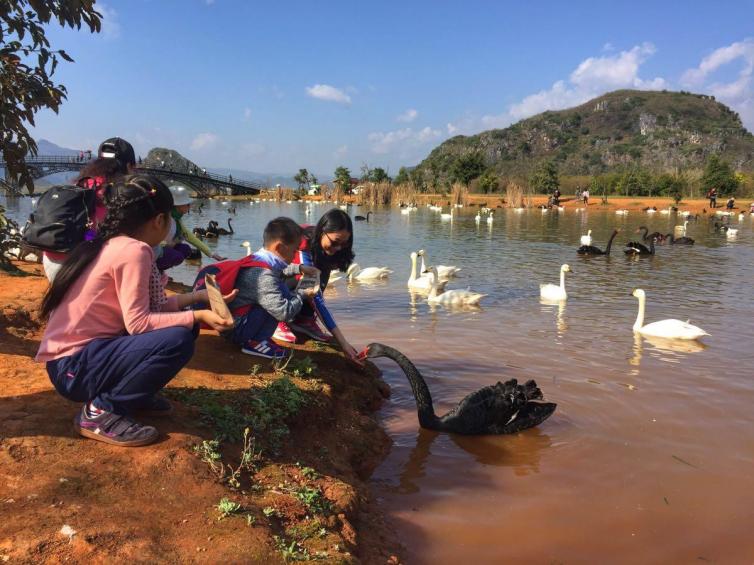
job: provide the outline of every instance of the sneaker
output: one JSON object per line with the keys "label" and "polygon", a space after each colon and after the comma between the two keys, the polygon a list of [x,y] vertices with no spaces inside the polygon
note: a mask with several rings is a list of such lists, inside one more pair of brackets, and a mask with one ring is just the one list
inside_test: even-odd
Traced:
{"label": "sneaker", "polygon": [[172,414],[173,410],[172,404],[164,397],[160,395],[154,395],[142,406],[138,408],[138,412],[143,415],[154,416],[166,416]]}
{"label": "sneaker", "polygon": [[274,360],[283,359],[288,356],[288,350],[282,347],[269,340],[255,341],[257,340],[248,340],[242,348],[241,351],[246,354],[252,355]]}
{"label": "sneaker", "polygon": [[297,339],[295,335],[289,326],[289,325],[284,322],[279,322],[275,331],[272,337],[274,340],[290,343],[296,343]]}
{"label": "sneaker", "polygon": [[127,417],[115,414],[104,410],[95,415],[89,414],[86,403],[74,420],[74,426],[77,432],[82,436],[109,444],[127,447],[134,447],[147,445],[155,442],[159,436],[157,429],[151,426],[141,425]]}
{"label": "sneaker", "polygon": [[329,342],[331,338],[331,336],[323,332],[320,328],[315,318],[305,317],[299,317],[295,321],[289,325],[292,329],[303,334],[316,341]]}

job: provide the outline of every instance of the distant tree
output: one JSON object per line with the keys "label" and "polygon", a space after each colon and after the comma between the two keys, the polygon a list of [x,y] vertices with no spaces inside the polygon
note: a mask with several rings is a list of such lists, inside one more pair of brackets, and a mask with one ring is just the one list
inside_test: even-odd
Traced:
{"label": "distant tree", "polygon": [[0,124],[0,148],[10,176],[14,177],[32,193],[33,182],[25,164],[27,154],[37,155],[37,146],[26,125],[35,126],[34,116],[39,110],[50,109],[57,113],[62,102],[66,97],[67,91],[64,85],[54,83],[52,79],[60,59],[73,63],[73,59],[63,49],[53,49],[46,35],[45,25],[53,21],[64,27],[80,29],[84,23],[93,34],[101,30],[101,14],[94,10],[94,0],[1,0],[0,5]]}
{"label": "distant tree", "polygon": [[304,168],[298,170],[298,174],[294,175],[294,181],[297,182],[298,186],[299,193],[303,193],[305,187],[311,182],[309,172]]}
{"label": "distant tree", "polygon": [[369,175],[368,180],[375,183],[389,182],[390,178],[387,173],[383,168],[379,167],[375,167],[375,168],[371,170]]}
{"label": "distant tree", "polygon": [[492,170],[488,170],[480,177],[478,182],[479,186],[483,193],[487,194],[496,191],[499,185],[499,180]]}
{"label": "distant tree", "polygon": [[350,193],[350,182],[351,174],[349,169],[343,166],[336,167],[334,174],[334,183],[339,186],[342,191],[347,194]]}
{"label": "distant tree", "polygon": [[559,187],[559,180],[557,166],[551,161],[544,161],[536,168],[530,179],[530,186],[536,193],[549,194]]}
{"label": "distant tree", "polygon": [[650,195],[652,180],[651,176],[646,170],[638,168],[632,168],[621,175],[617,181],[616,190],[621,194],[628,196],[641,196]]}
{"label": "distant tree", "polygon": [[728,162],[723,160],[717,155],[712,155],[708,158],[703,175],[701,179],[701,186],[705,193],[712,188],[717,188],[719,196],[728,196],[734,194],[739,186],[739,182],[734,171]]}
{"label": "distant tree", "polygon": [[318,180],[316,176],[310,173],[310,184],[318,184]]}
{"label": "distant tree", "polygon": [[682,199],[687,184],[686,179],[679,175],[664,173],[665,174],[658,175],[655,182],[657,188],[658,194],[669,196],[678,204]]}
{"label": "distant tree", "polygon": [[481,175],[485,169],[484,160],[481,154],[475,152],[465,154],[455,160],[450,169],[450,175],[453,180],[468,186],[470,182]]}
{"label": "distant tree", "polygon": [[364,163],[360,168],[361,175],[360,177],[360,181],[363,182],[367,182],[370,180],[371,170],[368,164]]}
{"label": "distant tree", "polygon": [[394,180],[395,185],[400,185],[409,182],[409,173],[406,167],[400,167],[399,171]]}
{"label": "distant tree", "polygon": [[409,180],[414,186],[417,191],[422,192],[426,192],[426,182],[423,171],[418,168],[413,168],[409,173]]}

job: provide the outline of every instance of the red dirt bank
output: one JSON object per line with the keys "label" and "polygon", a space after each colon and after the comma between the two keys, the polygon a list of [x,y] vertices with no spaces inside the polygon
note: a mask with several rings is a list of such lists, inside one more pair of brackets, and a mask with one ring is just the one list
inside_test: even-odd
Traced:
{"label": "red dirt bank", "polygon": [[[263,458],[253,473],[242,474],[240,489],[232,490],[194,453],[194,446],[214,437],[213,430],[201,424],[198,409],[175,402],[176,412],[168,419],[144,419],[159,427],[164,437],[153,447],[121,449],[78,437],[71,427],[78,406],[63,399],[53,390],[43,366],[32,361],[43,332],[35,313],[47,283],[37,266],[22,266],[32,277],[11,277],[0,271],[0,546],[0,562],[137,562],[272,563],[284,561],[284,548],[331,563],[386,563],[395,544],[379,515],[372,511],[366,479],[389,447],[389,440],[373,416],[389,390],[374,368],[362,373],[354,370],[336,350],[302,347],[318,366],[315,377],[291,379],[311,400],[290,425],[291,432],[280,454]],[[211,331],[200,336],[195,357],[168,387],[179,392],[205,387],[227,393],[227,399],[280,378],[263,359],[260,373],[251,377],[250,370],[259,360],[245,356]],[[321,492],[332,510],[317,515],[292,493],[304,487]],[[241,504],[242,514],[219,519],[217,504],[224,497]],[[237,464],[241,445],[223,445],[223,461]],[[71,538],[59,532],[65,524],[77,532]],[[303,466],[317,471],[303,473]]]}

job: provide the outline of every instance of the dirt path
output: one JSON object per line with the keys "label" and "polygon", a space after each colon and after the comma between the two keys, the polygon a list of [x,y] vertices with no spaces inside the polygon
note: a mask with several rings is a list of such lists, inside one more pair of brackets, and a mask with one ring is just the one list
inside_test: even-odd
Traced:
{"label": "dirt path", "polygon": [[[176,413],[165,419],[143,419],[159,428],[164,437],[154,446],[132,449],[118,448],[81,438],[72,431],[72,420],[79,406],[62,399],[53,389],[42,365],[32,362],[42,331],[34,313],[47,283],[37,267],[23,267],[32,277],[10,277],[0,271],[0,513],[0,562],[134,562],[273,563],[295,558],[337,562],[386,563],[396,545],[373,506],[365,481],[388,449],[390,441],[373,416],[389,390],[374,368],[364,373],[353,370],[335,349],[298,346],[293,359],[309,357],[311,362],[298,362],[299,370],[280,386],[282,377],[266,361],[248,357],[210,331],[199,336],[196,356],[169,386],[167,394],[175,400]],[[234,478],[232,472],[241,460],[240,426],[258,423],[254,455]],[[234,437],[217,445],[209,443],[219,434]],[[225,498],[227,515],[223,519],[217,505]]]}

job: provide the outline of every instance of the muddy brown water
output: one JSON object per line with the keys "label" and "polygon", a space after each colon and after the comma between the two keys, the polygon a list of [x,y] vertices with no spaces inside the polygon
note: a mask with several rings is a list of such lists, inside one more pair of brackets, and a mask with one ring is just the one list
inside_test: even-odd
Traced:
{"label": "muddy brown water", "polygon": [[[337,320],[356,348],[375,340],[395,346],[409,356],[424,374],[440,414],[476,388],[509,378],[536,379],[548,400],[559,403],[556,413],[539,427],[514,436],[462,437],[419,430],[412,393],[400,369],[387,359],[377,361],[393,391],[380,416],[395,445],[372,479],[374,490],[406,549],[408,563],[593,562],[629,563],[750,562],[754,559],[754,425],[754,220],[746,216],[734,241],[710,229],[708,220],[688,224],[688,235],[697,240],[693,248],[661,246],[653,258],[626,259],[621,246],[640,224],[668,233],[681,217],[633,212],[624,217],[601,211],[555,213],[496,211],[492,226],[475,224],[473,210],[462,209],[451,224],[424,207],[406,216],[395,210],[378,209],[369,222],[356,222],[356,258],[361,266],[387,266],[395,271],[388,281],[364,286],[336,284],[326,297]],[[473,289],[490,294],[476,311],[449,311],[408,293],[409,252],[421,247],[430,251],[433,262],[458,265],[464,270],[448,287]],[[221,253],[240,256],[244,239],[257,248],[265,221],[286,214],[302,222],[315,221],[328,205],[313,206],[309,217],[301,204],[236,203],[235,235],[210,244]],[[629,295],[636,286],[647,290],[647,322],[668,318],[689,319],[712,334],[700,343],[666,343],[634,337],[631,328],[637,314],[637,300]],[[538,283],[557,282],[559,266],[566,262],[574,269],[565,282],[570,297],[563,306],[540,304]],[[613,227],[621,227],[612,256],[583,259],[575,254],[579,236],[591,228],[595,244],[603,248]],[[192,226],[226,218],[228,207],[213,201],[186,220]],[[176,269],[173,277],[190,283],[198,267],[190,265]],[[28,198],[6,202],[13,216],[27,213]],[[350,207],[349,214],[365,214],[367,209]]]}

